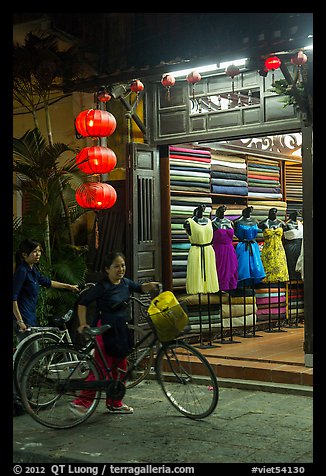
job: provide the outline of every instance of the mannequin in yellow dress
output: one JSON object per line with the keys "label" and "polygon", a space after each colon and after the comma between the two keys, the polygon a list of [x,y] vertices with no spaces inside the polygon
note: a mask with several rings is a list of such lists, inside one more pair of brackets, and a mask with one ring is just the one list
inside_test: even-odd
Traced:
{"label": "mannequin in yellow dress", "polygon": [[283,221],[277,218],[278,209],[274,207],[269,210],[268,218],[262,221],[257,226],[263,231],[264,243],[261,254],[262,262],[265,270],[266,276],[263,281],[268,282],[277,282],[279,281],[284,282],[289,280],[289,276],[285,251],[283,245],[282,241],[285,225]]}
{"label": "mannequin in yellow dress", "polygon": [[207,293],[214,293],[218,291],[219,287],[216,267],[215,254],[212,244],[213,234],[213,228],[211,220],[203,216],[205,205],[200,205],[194,210],[193,217],[187,219],[184,223],[184,227],[188,235],[191,245],[188,256],[187,269],[186,290],[188,294]]}

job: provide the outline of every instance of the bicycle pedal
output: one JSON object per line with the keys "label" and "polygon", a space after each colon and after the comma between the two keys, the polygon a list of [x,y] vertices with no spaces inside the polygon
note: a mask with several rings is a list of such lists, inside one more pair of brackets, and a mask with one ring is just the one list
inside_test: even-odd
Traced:
{"label": "bicycle pedal", "polygon": [[122,368],[117,368],[116,370],[121,373],[124,374],[126,374],[127,370],[121,369]]}

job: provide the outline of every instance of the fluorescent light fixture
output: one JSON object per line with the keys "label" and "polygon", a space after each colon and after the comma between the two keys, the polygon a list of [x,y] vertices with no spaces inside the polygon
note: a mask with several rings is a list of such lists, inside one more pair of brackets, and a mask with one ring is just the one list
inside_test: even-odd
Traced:
{"label": "fluorescent light fixture", "polygon": [[183,76],[187,76],[190,72],[194,71],[194,70],[200,73],[208,72],[213,71],[218,69],[218,68],[217,64],[212,64],[210,65],[202,66],[202,67],[186,69],[168,73],[169,74],[173,75],[175,78]]}
{"label": "fluorescent light fixture", "polygon": [[233,61],[225,62],[220,63],[219,67],[221,68],[225,68],[229,66],[230,65],[241,66],[245,65],[247,58],[243,58],[238,60]]}
{"label": "fluorescent light fixture", "polygon": [[309,46],[305,46],[304,49],[305,50],[313,50],[313,45],[307,45]]}
{"label": "fluorescent light fixture", "polygon": [[244,65],[247,59],[248,58],[243,58],[238,60],[227,62],[223,62],[219,64],[212,64],[200,67],[181,70],[168,73],[172,75],[176,78],[184,76],[187,76],[190,72],[195,71],[199,73],[204,73],[214,71],[216,71],[220,69],[224,69],[228,66],[232,64],[236,66],[240,66]]}

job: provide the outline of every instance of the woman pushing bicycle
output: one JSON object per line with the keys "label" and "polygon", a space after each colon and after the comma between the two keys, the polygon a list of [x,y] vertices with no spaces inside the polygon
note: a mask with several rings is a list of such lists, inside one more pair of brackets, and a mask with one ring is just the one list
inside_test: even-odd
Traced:
{"label": "woman pushing bicycle", "polygon": [[[126,267],[124,253],[117,251],[107,255],[104,261],[105,277],[99,282],[86,294],[82,296],[78,304],[78,313],[79,323],[78,332],[82,334],[84,328],[90,326],[86,323],[87,307],[96,300],[97,314],[96,319],[92,324],[98,327],[105,324],[110,324],[110,329],[103,334],[96,337],[98,343],[106,359],[108,366],[123,371],[127,370],[127,355],[132,346],[128,322],[130,318],[129,308],[120,303],[128,301],[132,292],[144,293],[157,290],[160,283],[156,282],[138,283],[125,277]],[[94,391],[86,390],[80,393],[79,397],[75,399],[71,405],[71,410],[75,413],[82,413],[90,406],[94,396]],[[127,414],[133,413],[133,408],[125,404],[120,400],[113,400],[107,397],[106,402],[107,409],[111,413]],[[106,372],[95,350],[95,359],[105,374]],[[118,370],[112,370],[112,376],[116,381],[118,378]],[[94,379],[93,374],[88,379]]]}

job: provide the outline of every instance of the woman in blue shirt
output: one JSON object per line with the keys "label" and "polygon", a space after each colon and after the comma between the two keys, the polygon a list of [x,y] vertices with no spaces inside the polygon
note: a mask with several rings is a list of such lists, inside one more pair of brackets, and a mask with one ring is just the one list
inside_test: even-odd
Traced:
{"label": "woman in blue shirt", "polygon": [[73,285],[54,281],[40,273],[35,265],[39,262],[41,255],[41,249],[40,245],[37,241],[30,239],[25,239],[20,245],[19,250],[16,254],[16,267],[13,278],[13,312],[14,326],[18,341],[22,340],[26,336],[25,331],[30,327],[39,326],[36,315],[36,309],[40,286],[64,289],[74,292],[78,292],[78,285]]}
{"label": "woman in blue shirt", "polygon": [[[104,268],[106,275],[103,280],[99,282],[85,295],[81,297],[78,306],[78,311],[79,323],[78,332],[82,333],[83,329],[88,326],[86,320],[87,306],[96,300],[97,314],[97,325],[111,324],[111,328],[102,335],[97,337],[97,341],[103,351],[109,367],[115,366],[118,362],[118,367],[125,371],[127,367],[127,361],[126,356],[132,345],[128,328],[127,323],[130,318],[128,307],[118,305],[127,300],[128,300],[132,292],[143,293],[158,289],[159,283],[157,282],[137,283],[129,279],[124,277],[126,268],[124,255],[120,252],[113,252],[108,255],[104,262]],[[71,410],[77,413],[82,413],[91,403],[94,397],[94,392],[90,391],[82,391],[78,398],[71,404]],[[121,400],[114,400],[107,398],[106,403],[108,411],[112,413],[133,413],[133,408],[123,404]],[[95,358],[105,373],[101,361],[95,352]],[[113,378],[118,378],[117,372],[112,371]],[[94,379],[92,375],[90,379]]]}

